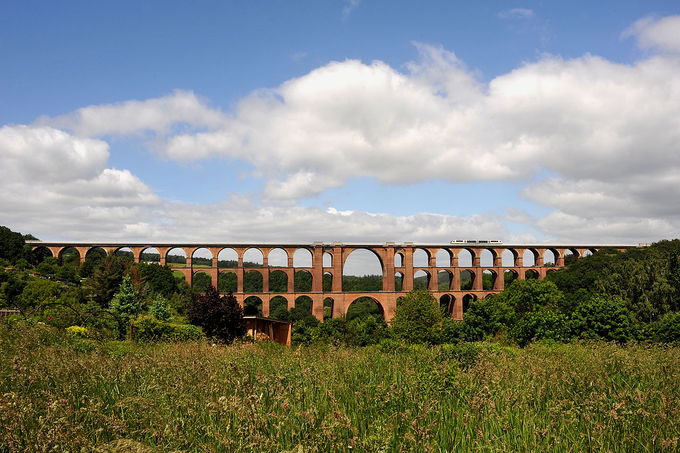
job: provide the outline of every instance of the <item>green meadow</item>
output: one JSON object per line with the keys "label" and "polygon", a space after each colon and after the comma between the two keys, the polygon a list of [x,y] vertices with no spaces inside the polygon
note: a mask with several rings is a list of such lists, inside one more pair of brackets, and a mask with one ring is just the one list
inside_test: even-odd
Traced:
{"label": "green meadow", "polygon": [[680,347],[631,344],[623,346],[607,343],[534,344],[523,349],[491,343],[465,343],[432,347],[403,345],[392,340],[364,348],[305,347],[289,348],[269,343],[220,345],[208,341],[148,344],[75,338],[53,327],[18,323],[0,326],[0,447],[1,451],[284,452],[364,451],[369,452],[436,452],[473,451],[488,452],[677,451],[680,434]]}

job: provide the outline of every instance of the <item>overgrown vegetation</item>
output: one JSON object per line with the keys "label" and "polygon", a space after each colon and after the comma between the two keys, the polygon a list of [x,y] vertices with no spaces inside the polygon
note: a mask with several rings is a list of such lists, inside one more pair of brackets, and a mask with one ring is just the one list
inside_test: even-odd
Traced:
{"label": "overgrown vegetation", "polygon": [[1,325],[0,333],[0,451],[241,451],[245,452],[322,451],[448,452],[453,451],[596,451],[619,452],[642,451],[677,451],[680,433],[680,348],[592,343],[536,345],[522,349],[487,343],[469,343],[431,347],[384,341],[375,346],[353,349],[317,348],[287,348],[268,343],[217,347],[205,342],[146,344],[123,342],[99,342],[77,337],[50,326]]}
{"label": "overgrown vegetation", "polygon": [[[503,293],[470,303],[461,322],[452,320],[425,288],[416,289],[401,300],[389,327],[380,306],[368,297],[357,300],[342,318],[330,318],[332,300],[324,302],[324,323],[311,315],[311,299],[300,296],[290,308],[282,297],[271,300],[270,316],[294,321],[292,349],[273,344],[243,342],[243,314],[262,314],[260,299],[247,299],[242,310],[232,295],[224,297],[210,284],[191,288],[148,255],[145,263],[134,264],[130,256],[90,253],[83,264],[76,254],[66,254],[61,261],[36,254],[23,246],[24,236],[0,228],[0,264],[11,269],[0,271],[0,306],[20,310],[0,324],[0,451],[273,451],[399,451],[432,452],[457,451],[678,451],[680,436],[680,241],[662,241],[647,249],[624,252],[605,250],[571,262],[568,268],[550,273],[549,279],[514,281]],[[368,277],[347,280],[342,287],[367,292],[382,280]],[[311,289],[310,273],[298,272],[292,282],[297,292]],[[269,283],[283,291],[289,287],[286,274],[273,272]],[[246,283],[256,289],[257,275],[253,272]],[[217,285],[233,285],[228,279]]]}

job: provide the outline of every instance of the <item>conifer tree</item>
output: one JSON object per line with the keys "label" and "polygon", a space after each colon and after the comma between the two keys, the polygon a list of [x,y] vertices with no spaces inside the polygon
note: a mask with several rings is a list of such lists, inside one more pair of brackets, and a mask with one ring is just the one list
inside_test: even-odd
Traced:
{"label": "conifer tree", "polygon": [[109,308],[118,314],[122,318],[128,321],[137,317],[137,316],[143,309],[143,302],[139,297],[134,288],[131,278],[126,275],[119,287],[119,291],[114,296]]}

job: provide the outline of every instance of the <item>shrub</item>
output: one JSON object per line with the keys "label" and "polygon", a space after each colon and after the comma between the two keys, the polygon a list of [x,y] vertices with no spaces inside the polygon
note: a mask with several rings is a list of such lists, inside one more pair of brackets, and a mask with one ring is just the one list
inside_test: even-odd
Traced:
{"label": "shrub", "polygon": [[152,306],[150,310],[150,314],[160,321],[169,322],[172,317],[166,300],[162,294],[158,293],[155,298]]}
{"label": "shrub", "polygon": [[67,328],[66,327],[66,332],[70,335],[77,338],[87,338],[88,336],[88,329],[84,327],[78,326],[71,326]]}
{"label": "shrub", "polygon": [[462,342],[458,344],[441,345],[437,358],[439,361],[452,360],[459,364],[460,368],[465,369],[473,367],[477,361],[479,356],[483,349],[483,347],[476,343],[468,342]]}
{"label": "shrub", "polygon": [[667,343],[680,343],[680,313],[668,313],[653,325],[654,339],[657,341]]}
{"label": "shrub", "polygon": [[160,321],[153,317],[141,317],[132,323],[134,341],[180,341],[195,340],[202,337],[202,333],[198,327],[190,325],[175,325]]}
{"label": "shrub", "polygon": [[536,340],[544,340],[563,341],[569,339],[569,324],[568,319],[565,315],[555,313],[549,310],[542,310],[528,313],[510,330],[510,336],[519,346],[524,347],[529,343]]}
{"label": "shrub", "polygon": [[458,343],[465,339],[465,327],[463,322],[449,318],[444,318],[442,322],[442,326],[440,340],[442,344],[453,343]]}
{"label": "shrub", "polygon": [[491,296],[481,300],[472,301],[464,317],[464,324],[461,328],[463,332],[463,337],[469,341],[478,341],[497,334],[505,330],[514,324],[515,313],[512,307],[504,300],[506,299],[500,296]]}
{"label": "shrub", "polygon": [[203,337],[203,332],[199,327],[192,325],[175,325],[175,340],[182,341],[193,340],[197,340]]}
{"label": "shrub", "polygon": [[588,339],[602,339],[608,341],[614,341],[623,343],[633,339],[630,320],[629,313],[624,303],[619,299],[596,295],[579,306],[573,314],[570,322],[571,328],[571,334],[576,337]]}

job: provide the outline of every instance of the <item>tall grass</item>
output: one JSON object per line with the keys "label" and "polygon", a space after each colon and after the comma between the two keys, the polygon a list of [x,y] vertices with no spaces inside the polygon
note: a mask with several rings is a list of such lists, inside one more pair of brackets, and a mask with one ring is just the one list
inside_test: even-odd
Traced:
{"label": "tall grass", "polygon": [[49,327],[0,326],[0,450],[5,451],[247,451],[259,452],[394,451],[436,452],[451,451],[567,451],[677,451],[680,434],[680,349],[637,346],[621,347],[609,344],[581,344],[529,347],[521,350],[490,345],[474,346],[481,353],[461,367],[459,354],[450,348],[397,347],[386,353],[376,347],[353,350],[326,348],[284,348],[274,344],[214,346],[207,342],[148,345],[125,343],[99,343],[71,338]]}

